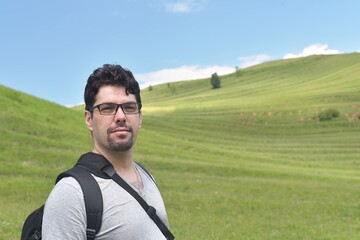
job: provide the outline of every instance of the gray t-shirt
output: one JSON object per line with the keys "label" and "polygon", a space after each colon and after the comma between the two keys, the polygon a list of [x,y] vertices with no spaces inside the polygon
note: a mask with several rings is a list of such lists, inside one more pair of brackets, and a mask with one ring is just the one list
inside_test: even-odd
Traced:
{"label": "gray t-shirt", "polygon": [[[157,240],[166,239],[157,226],[140,205],[130,194],[111,179],[106,179],[95,177],[100,187],[103,197],[103,216],[101,228],[95,239],[98,240]],[[66,177],[58,182],[51,192],[46,202],[44,212],[42,230],[42,240],[62,240],[66,239],[79,240],[86,240],[86,214],[82,191],[78,182],[73,177]],[[144,188],[141,194],[146,202],[150,205],[156,208],[158,217],[168,226],[168,222],[165,207],[159,191],[156,185],[147,173],[140,167],[136,166],[141,178]]]}

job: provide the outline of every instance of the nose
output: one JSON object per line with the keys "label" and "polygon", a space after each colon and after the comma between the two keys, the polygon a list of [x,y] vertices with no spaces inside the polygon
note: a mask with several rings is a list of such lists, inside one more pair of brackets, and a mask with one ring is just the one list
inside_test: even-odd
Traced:
{"label": "nose", "polygon": [[115,115],[114,116],[115,120],[114,118],[115,122],[125,122],[126,120],[126,116],[123,111],[121,107],[119,106]]}

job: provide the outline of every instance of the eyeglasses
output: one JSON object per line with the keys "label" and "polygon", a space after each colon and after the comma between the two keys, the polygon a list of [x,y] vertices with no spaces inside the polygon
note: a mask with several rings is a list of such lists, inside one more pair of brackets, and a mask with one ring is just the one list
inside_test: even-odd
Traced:
{"label": "eyeglasses", "polygon": [[121,104],[111,103],[104,103],[96,105],[92,107],[89,107],[87,110],[91,112],[96,108],[98,108],[100,114],[103,115],[115,115],[117,112],[119,108],[121,108],[124,114],[135,114],[139,113],[139,104],[135,102],[130,102]]}

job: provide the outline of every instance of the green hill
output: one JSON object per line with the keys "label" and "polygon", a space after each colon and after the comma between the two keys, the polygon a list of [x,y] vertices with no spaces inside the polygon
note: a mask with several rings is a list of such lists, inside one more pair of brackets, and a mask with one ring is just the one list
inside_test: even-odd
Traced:
{"label": "green hill", "polygon": [[[173,83],[153,86],[153,90],[143,89],[142,94],[144,107],[143,112],[143,124],[135,151],[136,160],[146,165],[154,174],[162,191],[165,200],[172,229],[178,239],[360,239],[360,194],[360,158],[360,53],[328,56],[314,56],[298,59],[274,61],[241,70],[236,73],[221,77],[221,89],[211,89],[210,79]],[[84,125],[82,112],[47,102],[4,87],[0,87],[0,98],[2,105],[1,123],[0,158],[0,239],[18,239],[23,220],[30,211],[44,202],[52,186],[57,173],[73,165],[79,155],[91,147],[90,137]],[[319,121],[318,114],[327,109],[336,109],[341,115],[328,121]]]}

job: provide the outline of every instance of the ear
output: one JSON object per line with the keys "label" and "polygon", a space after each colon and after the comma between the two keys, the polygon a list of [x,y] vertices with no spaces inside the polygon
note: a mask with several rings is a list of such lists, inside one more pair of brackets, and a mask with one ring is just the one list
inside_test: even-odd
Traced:
{"label": "ear", "polygon": [[141,128],[142,124],[142,113],[140,110],[139,115],[139,128]]}
{"label": "ear", "polygon": [[84,117],[85,123],[87,127],[91,132],[92,130],[92,116],[91,112],[87,111],[84,112]]}

